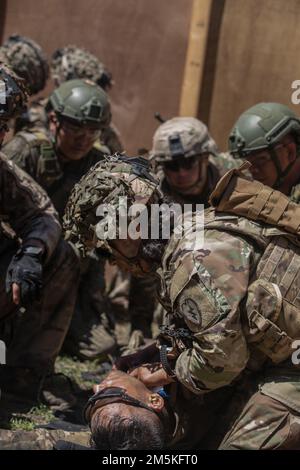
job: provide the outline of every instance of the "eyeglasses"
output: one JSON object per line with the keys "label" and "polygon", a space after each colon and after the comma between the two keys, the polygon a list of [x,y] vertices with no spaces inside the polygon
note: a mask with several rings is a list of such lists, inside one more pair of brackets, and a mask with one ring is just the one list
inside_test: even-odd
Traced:
{"label": "eyeglasses", "polygon": [[189,158],[183,158],[180,160],[172,162],[166,162],[164,165],[164,169],[174,172],[178,172],[181,168],[184,169],[188,170],[194,167],[199,160],[198,157],[191,157]]}
{"label": "eyeglasses", "polygon": [[83,126],[72,124],[68,122],[63,122],[62,125],[62,129],[68,134],[74,138],[76,138],[82,136],[90,137],[91,139],[95,140],[99,137],[101,133],[101,129],[85,126]]}
{"label": "eyeglasses", "polygon": [[128,395],[124,389],[120,387],[109,387],[98,392],[91,397],[90,398],[84,408],[83,413],[83,417],[86,424],[90,423],[92,417],[96,410],[108,404],[120,402],[125,403],[142,408],[146,409],[154,413],[161,418],[163,417],[161,413],[158,412],[154,409],[148,406],[144,403]]}

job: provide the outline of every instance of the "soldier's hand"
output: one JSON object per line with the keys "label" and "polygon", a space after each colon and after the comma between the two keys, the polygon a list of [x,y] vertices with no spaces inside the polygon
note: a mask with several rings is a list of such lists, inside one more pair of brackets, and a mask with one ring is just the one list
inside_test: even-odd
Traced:
{"label": "soldier's hand", "polygon": [[168,384],[174,381],[173,379],[169,377],[163,368],[160,362],[149,364],[145,364],[142,366],[138,367],[130,372],[130,375],[134,377],[143,382],[145,386],[149,388],[160,387]]}
{"label": "soldier's hand", "polygon": [[6,292],[12,295],[13,302],[18,305],[25,305],[39,298],[42,285],[42,266],[41,261],[42,251],[36,247],[26,247],[20,249],[13,257],[7,271],[6,280]]}

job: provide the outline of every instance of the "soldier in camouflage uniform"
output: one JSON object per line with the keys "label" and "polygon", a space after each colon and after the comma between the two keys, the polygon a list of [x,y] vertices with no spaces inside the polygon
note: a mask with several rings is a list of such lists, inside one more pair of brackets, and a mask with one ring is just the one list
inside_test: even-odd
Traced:
{"label": "soldier in camouflage uniform", "polygon": [[172,201],[182,204],[202,204],[207,208],[209,197],[217,182],[224,173],[230,169],[238,167],[237,163],[234,159],[219,153],[216,144],[210,135],[205,124],[197,119],[192,117],[176,117],[165,122],[158,128],[154,135],[153,142],[153,146],[150,155],[161,179],[161,183],[160,187],[163,193],[169,196]]}
{"label": "soldier in camouflage uniform", "polygon": [[[66,334],[74,308],[74,298],[79,272],[78,261],[74,252],[68,244],[60,240],[61,230],[57,215],[47,195],[33,179],[1,153],[0,158],[0,172],[1,252],[0,275],[1,279],[0,302],[1,322],[0,333],[8,348],[7,355],[7,366],[1,366],[1,386],[4,390],[20,394],[23,399],[26,395],[34,399],[51,385],[52,378],[48,375],[53,372],[55,358],[59,352]],[[0,143],[3,140],[8,120],[24,110],[25,96],[24,82],[1,64],[0,73]]]}
{"label": "soldier in camouflage uniform", "polygon": [[[0,48],[0,61],[7,63],[14,72],[19,76],[24,79],[29,90],[30,95],[34,95],[41,92],[45,88],[49,75],[49,67],[47,57],[39,45],[33,40],[27,37],[19,35],[11,35]],[[14,123],[14,131],[15,133],[37,120],[37,114],[35,110],[43,108],[44,99],[41,98],[32,102],[30,106],[21,115],[16,117]]]}
{"label": "soldier in camouflage uniform", "polygon": [[297,131],[297,125],[298,119],[294,112],[284,105],[277,103],[259,103],[246,111],[239,117],[232,130],[229,137],[229,148],[232,154],[237,157],[248,160],[252,165],[250,168],[253,178],[269,186],[274,187],[290,197],[293,202],[300,203],[300,161],[299,157],[300,153],[300,141]]}
{"label": "soldier in camouflage uniform", "polygon": [[[226,434],[219,448],[224,449],[288,449],[299,448],[300,429],[299,372],[294,356],[294,340],[300,338],[299,319],[300,265],[299,236],[300,218],[299,207],[280,192],[244,177],[243,172],[235,169],[228,172],[219,182],[211,197],[212,208],[205,210],[204,231],[204,244],[200,243],[199,230],[193,212],[186,216],[187,227],[178,238],[178,226],[169,240],[152,240],[128,237],[124,241],[117,236],[110,238],[104,228],[112,225],[111,213],[105,214],[97,209],[107,203],[118,208],[119,198],[127,196],[127,204],[143,203],[147,215],[152,204],[161,201],[157,183],[139,159],[112,158],[96,165],[74,189],[67,208],[65,219],[67,237],[83,250],[96,246],[107,252],[118,264],[137,274],[144,275],[155,270],[160,281],[159,298],[167,310],[168,326],[163,329],[159,347],[161,361],[136,368],[129,373],[150,388],[170,386],[175,382],[200,400],[219,390],[233,386],[249,374],[255,387],[252,393]],[[111,442],[114,448],[122,448],[123,438],[116,442],[116,416],[126,416],[130,412],[131,420],[123,421],[127,433],[126,445],[138,448],[137,418],[142,437],[145,428],[151,432],[156,448],[168,442],[167,428],[159,426],[160,413],[166,408],[165,402],[156,393],[152,398],[139,393],[129,400],[126,386],[111,381],[106,383],[105,396],[96,395],[89,404],[88,417],[96,443]],[[300,119],[294,122],[294,130],[300,136]],[[132,404],[136,406],[134,416]],[[154,427],[158,432],[153,436]]]}
{"label": "soldier in camouflage uniform", "polygon": [[46,55],[38,44],[33,40],[27,37],[19,35],[12,35],[6,40],[0,48],[0,61],[5,63],[20,77],[24,79],[29,91],[30,95],[37,94],[43,90],[49,77],[49,67]]}
{"label": "soldier in camouflage uniform", "polygon": [[[56,50],[52,56],[51,67],[51,71],[55,86],[61,85],[64,81],[77,78],[80,79],[89,79],[95,82],[107,93],[112,88],[113,84],[112,74],[107,69],[99,60],[98,58],[85,49],[72,45],[67,46]],[[111,154],[123,151],[123,146],[121,142],[119,132],[113,124],[111,124],[101,131],[101,142],[109,148]]]}
{"label": "soldier in camouflage uniform", "polygon": [[[87,79],[92,81],[99,85],[106,93],[113,85],[112,75],[96,57],[86,50],[72,45],[56,50],[53,54],[51,64],[51,71],[55,86],[58,87],[66,81],[77,79]],[[28,39],[17,35],[18,41],[18,47],[22,52],[22,66],[16,60],[14,64],[16,73],[22,76],[23,69],[33,71],[32,75],[23,78],[29,79],[32,84],[33,93],[42,90],[45,84],[40,88],[42,84],[40,78],[41,72],[45,73],[47,66],[47,79],[48,77],[48,65],[43,55],[40,56],[45,60],[39,63],[34,63],[35,67],[32,67],[33,58],[32,55],[33,50],[30,50],[27,45]],[[48,124],[47,113],[45,109],[47,102],[46,98],[41,98],[32,103],[27,112],[18,122],[17,132],[23,128],[28,129],[37,128],[44,129],[48,129]],[[122,152],[123,148],[118,130],[111,123],[101,130],[100,142],[108,148],[110,153]],[[11,43],[8,43],[6,49],[10,51]],[[8,53],[3,57],[6,59]],[[1,48],[0,50],[0,59],[1,57]]]}
{"label": "soldier in camouflage uniform", "polygon": [[[105,92],[93,82],[81,80],[66,81],[51,94],[46,108],[48,113],[50,131],[46,133],[39,129],[19,132],[9,143],[4,146],[4,151],[11,160],[28,173],[46,190],[59,214],[63,215],[66,203],[73,186],[90,167],[103,158],[103,153],[98,144],[94,145],[100,133],[110,122],[110,106]],[[69,353],[78,355],[84,358],[93,358],[114,348],[115,342],[113,337],[108,333],[109,323],[106,317],[107,306],[104,298],[103,263],[99,263],[97,255],[93,253],[81,264],[81,280],[78,293],[75,312],[69,333],[66,340],[66,349]]]}
{"label": "soldier in camouflage uniform", "polygon": [[[153,138],[153,144],[150,156],[160,179],[160,188],[164,195],[172,202],[182,204],[192,204],[195,209],[195,204],[202,204],[208,208],[210,195],[222,175],[230,169],[238,167],[241,163],[228,154],[221,154],[218,150],[215,142],[210,135],[206,125],[198,119],[191,117],[177,117],[164,122],[156,131]],[[134,291],[143,296],[145,291],[149,292],[147,306],[143,314],[141,307],[134,312],[133,319],[139,314],[140,320],[135,322],[137,326],[143,317],[147,316],[148,322],[151,322],[153,311],[149,310],[155,305],[153,297],[154,283],[149,280],[132,280]],[[159,304],[155,309],[152,329],[155,338],[158,332],[157,325],[162,323],[163,317],[163,307]],[[135,301],[138,306],[146,303]]]}

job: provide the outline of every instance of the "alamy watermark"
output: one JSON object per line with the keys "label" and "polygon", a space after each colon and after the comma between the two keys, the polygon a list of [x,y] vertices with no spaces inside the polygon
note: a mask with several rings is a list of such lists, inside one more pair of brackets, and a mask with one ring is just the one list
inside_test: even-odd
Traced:
{"label": "alamy watermark", "polygon": [[300,104],[300,80],[294,80],[291,85],[291,88],[295,90],[292,94],[291,96],[291,100],[292,104],[296,105]]}
{"label": "alamy watermark", "polygon": [[204,235],[203,229],[204,225],[204,208],[203,204],[186,204],[182,205],[177,203],[167,204],[166,203],[149,205],[140,203],[128,204],[128,200],[125,196],[119,198],[118,205],[114,204],[101,204],[97,209],[96,214],[99,220],[96,226],[96,235],[99,240],[125,240],[129,238],[132,240],[145,239],[157,240],[160,239],[169,239],[172,234],[175,238],[180,239],[189,234],[188,240],[192,245],[192,249],[200,249],[203,247]]}

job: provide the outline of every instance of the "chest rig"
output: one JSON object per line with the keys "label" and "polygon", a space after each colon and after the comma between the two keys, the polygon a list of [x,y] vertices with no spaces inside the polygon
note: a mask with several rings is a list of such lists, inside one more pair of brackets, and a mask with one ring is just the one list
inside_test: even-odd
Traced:
{"label": "chest rig", "polygon": [[[215,208],[216,214],[220,213],[221,219],[223,212],[244,216],[253,221],[259,221],[266,244],[261,257],[256,267],[253,279],[248,288],[248,294],[241,307],[243,327],[248,343],[268,357],[274,363],[279,363],[289,358],[293,352],[292,344],[295,339],[300,339],[300,206],[294,203],[285,195],[256,181],[250,181],[243,175],[243,168],[228,172],[220,181],[211,197],[211,203]],[[245,231],[244,236],[254,238],[251,232]]]}
{"label": "chest rig", "polygon": [[31,153],[38,152],[36,175],[36,179],[44,188],[49,189],[55,182],[60,180],[63,176],[62,168],[57,156],[54,146],[49,136],[41,129],[37,128],[33,128],[30,132],[22,131],[17,134],[24,139],[29,146]]}

